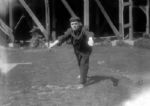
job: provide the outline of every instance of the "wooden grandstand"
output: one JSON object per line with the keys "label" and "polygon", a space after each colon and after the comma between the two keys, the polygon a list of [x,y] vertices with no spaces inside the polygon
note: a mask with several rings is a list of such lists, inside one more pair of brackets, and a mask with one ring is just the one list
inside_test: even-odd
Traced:
{"label": "wooden grandstand", "polygon": [[[90,27],[90,17],[92,17],[90,13],[90,11],[91,7],[90,2],[95,2],[95,3],[107,21],[115,36],[116,36],[122,39],[133,39],[133,9],[134,5],[133,4],[133,0],[118,0],[118,20],[119,22],[118,26],[115,25],[107,12],[105,8],[101,2],[103,0],[82,0],[83,6],[83,23],[85,26]],[[45,4],[45,25],[43,25],[34,13],[30,7],[26,2],[25,0],[18,0],[18,1],[23,8],[24,8],[31,18],[32,20],[35,24],[40,30],[46,39],[48,41],[54,39],[56,39],[56,26],[55,8],[54,3],[58,1],[54,0],[43,0]],[[14,7],[11,3],[9,6],[9,25],[5,25],[7,24],[1,19],[0,20],[0,29],[10,38],[12,43],[15,41],[15,37],[13,33],[14,26],[13,23],[13,9]],[[144,13],[146,17],[146,25],[145,32],[148,36],[150,33],[150,17],[149,13],[150,4],[149,0],[146,0],[146,5],[142,6],[139,6],[139,7]],[[71,16],[77,15],[76,14],[72,8],[67,0],[59,0],[64,6]],[[128,17],[125,17],[124,11],[127,9],[128,11]],[[125,22],[125,19],[128,18],[128,22]],[[125,32],[126,28],[128,30],[126,34]],[[109,8],[108,6],[107,8]]]}

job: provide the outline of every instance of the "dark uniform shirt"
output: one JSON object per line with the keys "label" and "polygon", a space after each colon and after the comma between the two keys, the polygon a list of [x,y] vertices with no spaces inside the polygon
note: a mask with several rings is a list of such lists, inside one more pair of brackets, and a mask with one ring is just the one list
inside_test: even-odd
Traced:
{"label": "dark uniform shirt", "polygon": [[92,49],[88,44],[88,41],[89,37],[93,37],[94,35],[94,33],[89,31],[87,28],[81,26],[77,31],[74,31],[70,28],[68,28],[66,32],[59,38],[60,43],[59,43],[60,45],[64,42],[68,40],[70,41],[73,46],[75,52],[78,52],[84,55],[89,55],[91,53]]}

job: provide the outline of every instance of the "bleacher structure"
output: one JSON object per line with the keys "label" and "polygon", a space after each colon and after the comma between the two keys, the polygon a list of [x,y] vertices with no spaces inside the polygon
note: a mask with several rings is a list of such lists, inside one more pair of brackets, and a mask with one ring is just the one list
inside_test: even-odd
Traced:
{"label": "bleacher structure", "polygon": [[[115,26],[101,2],[101,0],[94,0],[91,2],[95,2],[104,16],[110,26],[112,30],[116,36],[121,38],[122,39],[133,39],[133,0],[118,0],[119,7],[118,9],[119,13],[118,17],[119,21],[119,26],[118,28]],[[53,22],[51,24],[50,7],[49,8],[50,0],[44,0],[45,2],[45,20],[46,26],[43,26],[34,13],[30,8],[27,3],[23,0],[18,0],[22,6],[27,12],[32,19],[36,25],[41,31],[45,37],[48,42],[50,36],[53,38],[55,38],[55,30],[52,31],[52,28],[49,26],[55,26]],[[10,37],[12,43],[13,43],[15,38],[14,39],[12,24],[13,24],[13,20],[12,19],[13,15],[12,10],[13,10],[13,6],[9,5],[9,25],[6,25],[4,21],[1,18],[0,21],[0,28],[4,33]],[[83,0],[84,7],[83,14],[83,21],[84,25],[88,26],[89,28],[90,24],[89,25],[90,18],[90,0]],[[145,13],[146,17],[146,34],[150,34],[150,10],[149,12],[150,5],[150,1],[148,0],[146,6],[139,6],[140,9]],[[70,14],[72,16],[76,15],[75,13],[67,1],[68,0],[60,0],[64,6]],[[128,9],[129,22],[127,23],[125,23],[124,10],[127,9]],[[125,30],[126,29],[128,29],[128,33],[126,35]],[[55,18],[53,15],[52,18]],[[56,0],[51,0],[54,1]]]}

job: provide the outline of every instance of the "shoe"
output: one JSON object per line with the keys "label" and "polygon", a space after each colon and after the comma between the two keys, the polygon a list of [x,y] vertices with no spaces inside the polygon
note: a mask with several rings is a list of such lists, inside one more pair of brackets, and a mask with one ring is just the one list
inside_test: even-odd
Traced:
{"label": "shoe", "polygon": [[[77,79],[80,79],[82,77],[79,75],[78,74]],[[90,76],[87,76],[88,79],[90,79]]]}
{"label": "shoe", "polygon": [[82,84],[80,84],[76,86],[76,89],[80,89],[84,88],[84,85]]}

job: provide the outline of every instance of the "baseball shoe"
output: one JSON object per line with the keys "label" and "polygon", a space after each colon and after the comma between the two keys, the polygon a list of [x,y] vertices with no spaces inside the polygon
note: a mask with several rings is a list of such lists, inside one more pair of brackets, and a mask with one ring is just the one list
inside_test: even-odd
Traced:
{"label": "baseball shoe", "polygon": [[[77,79],[80,79],[82,77],[79,75],[78,74]],[[89,77],[91,76],[87,76],[87,79],[91,78]]]}
{"label": "baseball shoe", "polygon": [[76,89],[80,89],[84,88],[84,85],[82,84],[80,84],[76,86]]}

